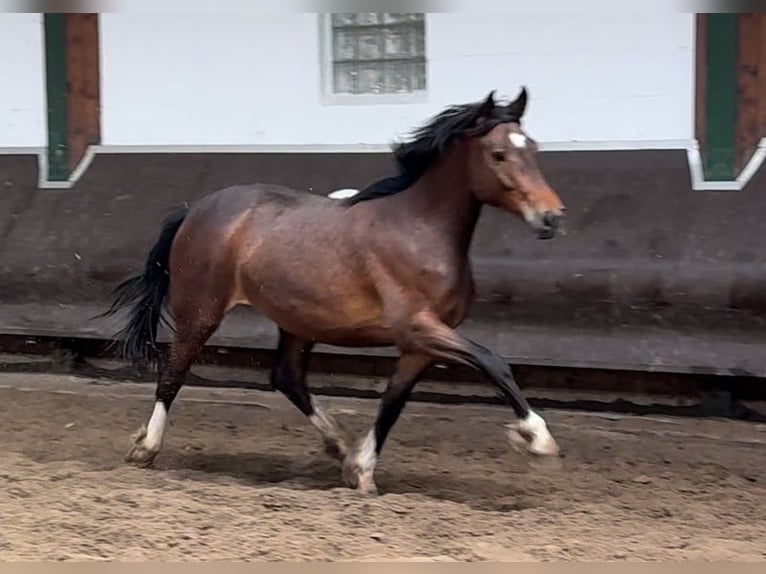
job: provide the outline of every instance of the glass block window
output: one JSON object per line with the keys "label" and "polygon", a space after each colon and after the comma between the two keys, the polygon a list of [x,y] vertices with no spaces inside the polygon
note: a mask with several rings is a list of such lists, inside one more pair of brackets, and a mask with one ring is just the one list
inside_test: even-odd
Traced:
{"label": "glass block window", "polygon": [[336,94],[403,94],[426,90],[425,28],[424,13],[337,13],[331,15],[332,55],[332,91]]}

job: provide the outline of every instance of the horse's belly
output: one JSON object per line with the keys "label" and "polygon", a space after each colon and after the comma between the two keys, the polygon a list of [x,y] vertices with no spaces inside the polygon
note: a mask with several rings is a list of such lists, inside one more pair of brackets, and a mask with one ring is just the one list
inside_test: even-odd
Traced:
{"label": "horse's belly", "polygon": [[301,338],[321,343],[343,346],[385,346],[393,344],[393,336],[390,328],[384,321],[382,311],[377,304],[358,293],[333,294],[331,289],[299,290],[293,285],[283,285],[281,289],[264,284],[252,290],[248,297],[252,305],[283,329]]}

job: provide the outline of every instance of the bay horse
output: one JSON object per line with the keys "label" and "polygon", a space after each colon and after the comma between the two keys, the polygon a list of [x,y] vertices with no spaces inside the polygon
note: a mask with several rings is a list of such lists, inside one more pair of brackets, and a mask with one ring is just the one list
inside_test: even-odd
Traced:
{"label": "bay horse", "polygon": [[[506,362],[495,353],[457,333],[474,297],[474,285],[468,251],[484,203],[518,214],[544,240],[556,235],[565,207],[538,168],[536,142],[520,128],[528,98],[524,87],[516,99],[506,104],[495,101],[494,90],[477,103],[449,106],[392,148],[399,174],[374,183],[351,198],[335,200],[270,184],[239,185],[217,190],[167,218],[141,272],[115,288],[116,299],[104,316],[130,306],[128,324],[114,336],[124,358],[146,358],[154,353],[159,321],[171,325],[162,310],[169,310],[174,337],[164,364],[158,370],[155,405],[149,422],[136,433],[125,461],[149,467],[161,449],[170,407],[181,388],[192,362],[230,309],[238,305],[253,306],[276,324],[280,334],[269,382],[292,402],[323,436],[326,452],[340,461],[345,485],[365,493],[377,492],[373,474],[382,447],[420,376],[437,360],[472,366],[487,375],[513,408],[517,419],[507,426],[511,444],[538,455],[558,456],[559,449],[543,418],[531,409]],[[382,395],[376,420],[361,440],[354,441],[309,391],[306,378],[309,357],[316,343],[350,347],[397,347],[399,354],[394,373]]]}

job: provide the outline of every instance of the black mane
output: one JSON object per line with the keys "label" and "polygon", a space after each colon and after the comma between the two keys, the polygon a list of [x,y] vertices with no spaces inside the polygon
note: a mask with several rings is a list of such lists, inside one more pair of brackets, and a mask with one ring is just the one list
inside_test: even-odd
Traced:
{"label": "black mane", "polygon": [[[384,178],[370,185],[354,196],[344,201],[350,206],[360,202],[395,194],[413,185],[454,140],[459,137],[475,137],[484,135],[501,123],[520,122],[520,115],[513,105],[494,105],[491,93],[488,99],[478,102],[448,107],[425,124],[412,132],[410,141],[398,143],[392,146],[392,152],[399,171],[397,175]],[[485,121],[477,123],[482,117]],[[489,103],[492,107],[487,109]]]}

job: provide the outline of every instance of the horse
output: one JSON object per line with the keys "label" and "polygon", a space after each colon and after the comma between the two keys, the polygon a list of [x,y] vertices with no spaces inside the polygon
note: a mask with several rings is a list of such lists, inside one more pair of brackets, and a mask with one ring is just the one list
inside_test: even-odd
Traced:
{"label": "horse", "polygon": [[[509,211],[525,221],[541,240],[555,237],[565,214],[564,204],[542,174],[536,159],[538,145],[520,126],[529,99],[524,86],[515,100],[505,103],[495,100],[495,90],[475,103],[448,106],[391,148],[398,172],[344,199],[332,199],[270,184],[234,185],[215,191],[167,216],[142,272],[122,282],[114,290],[115,299],[104,317],[129,307],[127,324],[112,337],[124,359],[155,361],[158,323],[169,325],[174,337],[157,376],[154,408],[148,422],[135,433],[125,461],[140,466],[151,467],[162,446],[170,409],[196,356],[230,310],[239,305],[251,306],[278,326],[278,342],[269,383],[303,413],[322,436],[326,453],[340,462],[343,483],[368,495],[378,492],[373,475],[382,447],[422,374],[436,362],[465,364],[485,374],[511,406],[517,418],[506,426],[511,446],[541,456],[560,456],[559,448],[542,416],[531,409],[505,361],[492,351],[455,331],[469,312],[475,290],[468,250],[484,204]],[[381,396],[376,419],[367,432],[356,441],[322,406],[309,388],[306,379],[310,354],[317,343],[349,347],[395,347],[399,353],[394,372]]]}

